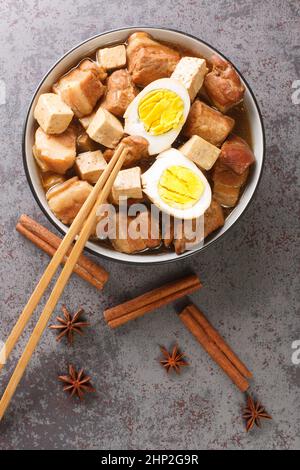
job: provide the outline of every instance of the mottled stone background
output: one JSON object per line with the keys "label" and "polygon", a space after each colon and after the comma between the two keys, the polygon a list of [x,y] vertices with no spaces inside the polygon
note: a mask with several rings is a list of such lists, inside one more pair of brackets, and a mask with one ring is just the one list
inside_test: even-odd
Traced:
{"label": "mottled stone background", "polygon": [[[227,236],[208,250],[183,262],[157,267],[131,267],[103,261],[103,265],[111,272],[111,280],[101,294],[74,275],[61,300],[74,309],[83,304],[92,326],[86,336],[78,338],[74,347],[58,344],[52,331],[45,332],[0,428],[0,449],[7,449],[210,449],[300,449],[300,402],[299,398],[300,366],[292,365],[292,342],[300,338],[299,311],[299,271],[297,266],[299,223],[299,105],[292,104],[292,82],[300,78],[299,55],[299,5],[298,1],[155,0],[15,1],[2,0],[0,7],[0,42],[1,46],[0,79],[6,83],[6,104],[0,105],[1,255],[0,340],[6,337],[48,261],[47,257],[16,233],[14,228],[19,215],[25,212],[49,226],[30,192],[23,170],[21,152],[21,136],[27,105],[38,82],[52,64],[73,45],[104,30],[131,25],[159,25],[189,32],[211,43],[231,58],[248,80],[260,104],[266,128],[267,150],[265,170],[257,195],[243,218]],[[104,308],[190,269],[198,273],[205,287],[192,297],[254,372],[253,389],[275,418],[260,430],[246,435],[240,412],[245,400],[181,324],[171,305],[111,333],[104,323],[102,313]],[[84,366],[93,378],[97,393],[82,404],[67,398],[55,376],[64,371],[71,360],[77,367]],[[191,364],[180,376],[168,376],[158,363],[159,343],[169,346],[177,340],[189,357]],[[28,336],[24,334],[0,380],[1,392]]]}

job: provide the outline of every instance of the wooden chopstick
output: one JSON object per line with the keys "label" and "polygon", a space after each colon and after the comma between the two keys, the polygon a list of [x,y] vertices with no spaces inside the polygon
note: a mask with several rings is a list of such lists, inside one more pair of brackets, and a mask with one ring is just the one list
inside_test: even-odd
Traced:
{"label": "wooden chopstick", "polygon": [[[58,278],[26,346],[12,375],[0,402],[0,420],[1,420],[9,404],[20,381],[43,332],[60,297],[78,259],[87,241],[94,226],[96,219],[98,206],[102,204],[107,198],[116,177],[126,157],[128,150],[122,146],[121,148],[116,151],[113,158],[107,168],[102,176],[98,181],[87,201],[92,201],[92,203],[85,204],[85,210],[81,212],[80,221],[85,221],[81,231],[72,250],[69,255],[68,260],[64,266]],[[26,309],[31,314],[33,310],[32,305],[37,305],[41,297],[40,289],[44,292],[48,285],[54,273],[51,277],[47,276],[39,289],[39,283],[30,299],[30,309]],[[63,249],[59,248],[54,257],[58,262],[59,265],[70,244],[66,247],[66,238],[70,240],[69,233],[74,223],[80,230],[80,225],[76,217],[68,232],[62,242]],[[106,182],[102,190],[103,181]],[[99,183],[102,178],[102,184]],[[76,235],[75,233],[72,242]],[[107,174],[103,177],[104,173]]]}
{"label": "wooden chopstick", "polygon": [[[97,199],[99,192],[103,187],[120,156],[125,147],[121,143],[115,152],[113,157],[94,187],[93,190],[75,218],[64,238],[34,290],[27,304],[21,314],[18,320],[6,341],[2,351],[4,351],[6,359],[8,358],[23,331],[27,324],[50,282],[68,251],[75,238],[78,234],[88,214],[93,207]],[[0,364],[0,372],[1,370],[4,364]]]}

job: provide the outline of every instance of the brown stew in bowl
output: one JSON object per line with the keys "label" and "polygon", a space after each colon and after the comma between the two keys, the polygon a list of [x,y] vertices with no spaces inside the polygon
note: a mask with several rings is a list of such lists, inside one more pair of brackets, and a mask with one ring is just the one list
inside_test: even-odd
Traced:
{"label": "brown stew in bowl", "polygon": [[[123,167],[116,179],[108,202],[114,210],[113,215],[104,211],[99,217],[100,226],[105,229],[100,235],[97,227],[91,237],[95,242],[108,244],[118,251],[132,254],[157,250],[174,250],[178,254],[195,246],[224,224],[225,219],[239,201],[255,159],[251,147],[251,132],[243,98],[245,89],[236,71],[230,63],[216,55],[207,60],[177,46],[156,41],[148,33],[138,32],[131,35],[125,44],[116,44],[98,50],[89,57],[84,58],[56,82],[48,93],[40,95],[33,114],[37,122],[33,152],[51,211],[65,224],[71,224],[120,142],[129,147],[129,152]],[[144,205],[144,210],[134,216],[128,212],[135,204]],[[114,230],[108,229],[105,219],[114,222]],[[153,219],[151,208],[154,204],[158,211]],[[186,219],[190,222],[188,231],[184,228]],[[122,205],[124,199],[127,203],[125,213]],[[167,224],[163,223],[164,215],[168,215]],[[133,237],[130,225],[136,229]],[[202,221],[200,231],[196,223]]]}

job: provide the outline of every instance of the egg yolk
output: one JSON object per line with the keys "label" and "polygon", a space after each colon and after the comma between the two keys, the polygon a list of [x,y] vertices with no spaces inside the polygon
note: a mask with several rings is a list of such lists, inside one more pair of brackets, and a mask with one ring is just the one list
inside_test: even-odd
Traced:
{"label": "egg yolk", "polygon": [[204,185],[200,178],[191,170],[183,166],[175,166],[175,165],[165,169],[160,178],[158,186],[158,191],[161,199],[171,207],[178,207],[182,209],[194,206],[200,199],[204,191]]}
{"label": "egg yolk", "polygon": [[146,131],[153,135],[161,135],[183,124],[184,120],[183,112],[184,110],[184,105],[183,101],[179,95],[172,91],[167,89],[158,89],[150,92],[141,99],[138,106],[138,110],[139,118],[143,123]]}

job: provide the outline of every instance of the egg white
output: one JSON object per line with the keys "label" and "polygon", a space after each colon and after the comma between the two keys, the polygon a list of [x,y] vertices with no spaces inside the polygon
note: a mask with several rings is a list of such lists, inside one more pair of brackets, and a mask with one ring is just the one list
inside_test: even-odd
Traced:
{"label": "egg white", "polygon": [[[143,137],[148,140],[149,144],[148,151],[150,155],[155,155],[171,147],[172,144],[180,132],[185,121],[186,121],[190,108],[190,98],[187,90],[179,81],[169,78],[164,78],[152,82],[141,91],[129,105],[124,115],[125,123],[124,128],[124,132],[130,135],[135,135]],[[160,135],[152,135],[146,131],[143,123],[139,118],[138,108],[140,100],[148,93],[157,89],[166,89],[175,92],[182,100],[184,105],[183,114],[184,122],[178,127]]]}
{"label": "egg white", "polygon": [[[200,217],[207,210],[211,203],[212,195],[210,185],[202,172],[193,162],[186,157],[177,149],[171,148],[158,155],[155,161],[152,165],[142,176],[143,191],[156,206],[162,211],[178,219],[192,219]],[[181,209],[172,207],[162,200],[159,194],[159,181],[162,174],[166,169],[174,165],[183,166],[191,170],[202,182],[204,186],[204,190],[199,200],[190,208]]]}

